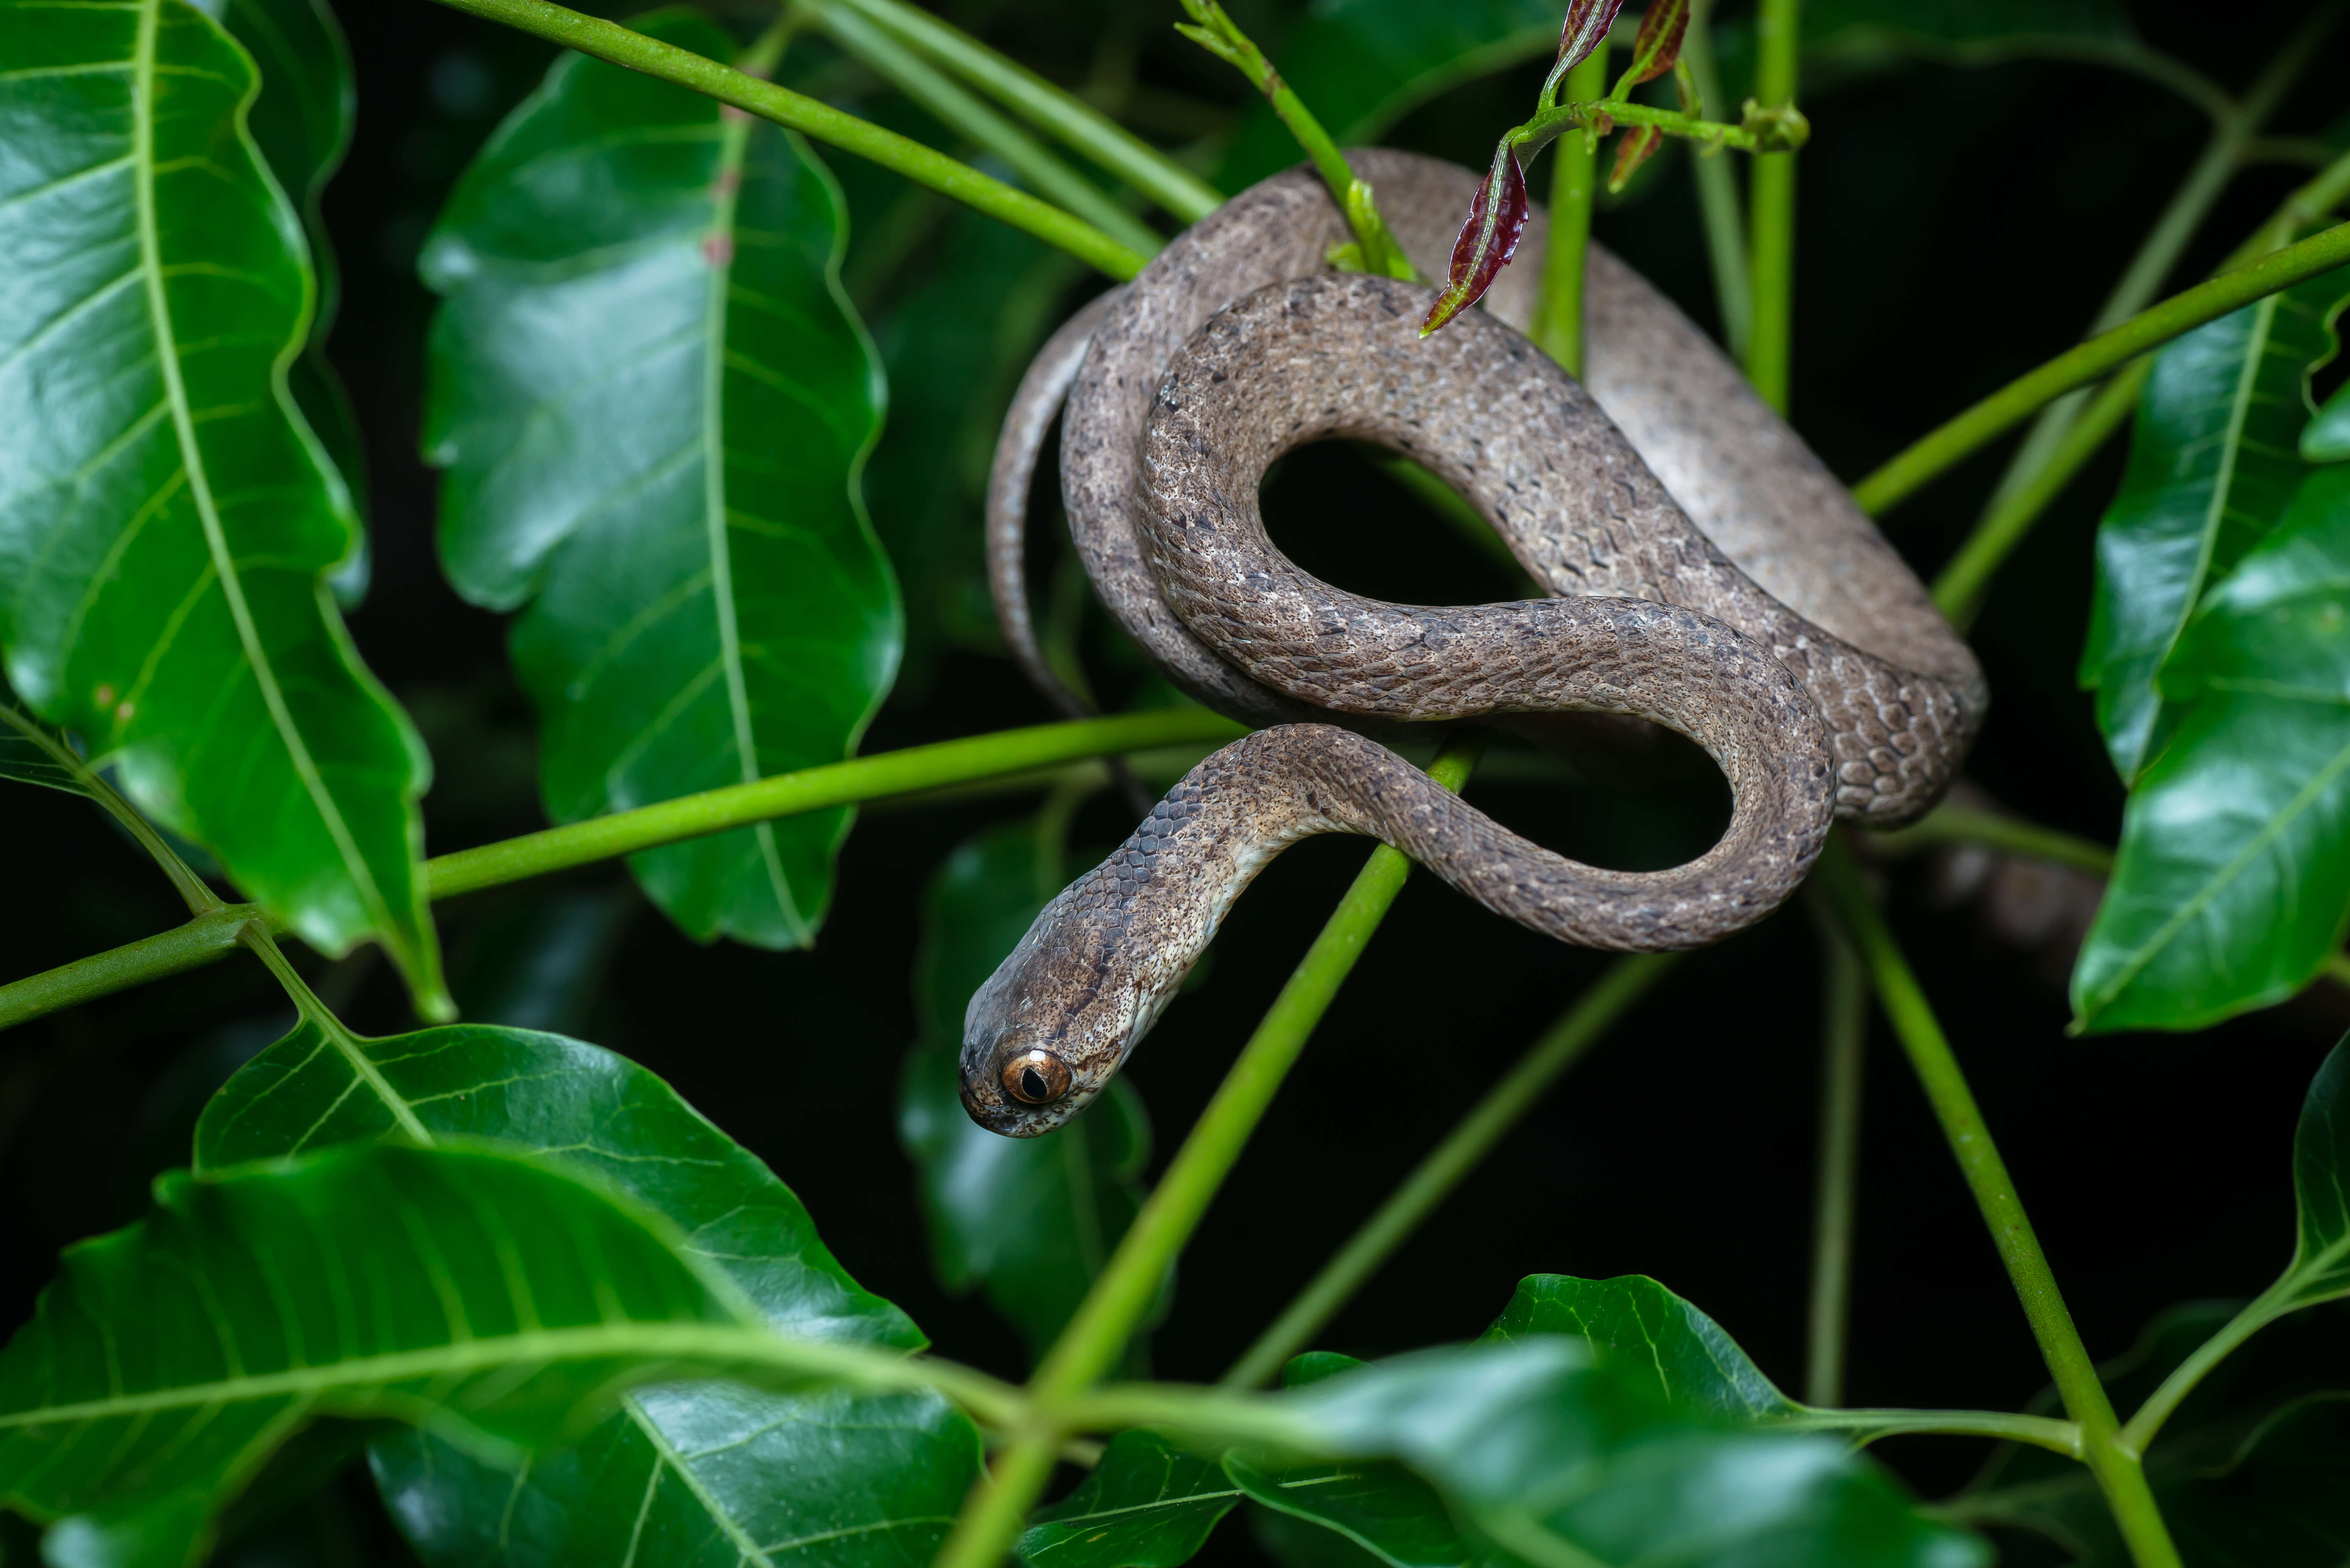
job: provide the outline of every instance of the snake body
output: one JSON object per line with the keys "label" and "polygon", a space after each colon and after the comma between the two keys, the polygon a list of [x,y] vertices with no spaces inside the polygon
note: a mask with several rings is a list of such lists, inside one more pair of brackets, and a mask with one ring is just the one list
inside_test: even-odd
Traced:
{"label": "snake body", "polygon": [[[990,489],[990,576],[1009,645],[1040,686],[1060,693],[1036,647],[1019,574],[1023,521],[1038,449],[1066,392],[1062,483],[1073,539],[1103,603],[1170,679],[1211,707],[1266,728],[1218,752],[1185,775],[1112,857],[1055,898],[968,1007],[962,1064],[962,1098],[981,1124],[1016,1137],[1057,1127],[1097,1095],[1158,1017],[1245,885],[1282,847],[1320,832],[1378,836],[1495,911],[1570,943],[1621,950],[1663,950],[1717,941],[1769,913],[1807,873],[1834,816],[1893,826],[1926,811],[1953,777],[1987,704],[1980,667],[1871,522],[1703,334],[1636,275],[1596,245],[1587,257],[1587,391],[1515,330],[1531,308],[1544,234],[1538,213],[1485,306],[1421,340],[1428,287],[1325,269],[1324,254],[1347,236],[1320,182],[1302,169],[1253,186],[1180,236],[1128,286],[1096,302],[1048,340],[1014,400]],[[1679,730],[1712,755],[1732,786],[1731,826],[1707,855],[1670,871],[1624,874],[1573,862],[1504,830],[1378,742],[1412,725],[1576,711],[1628,714]],[[1453,608],[1391,605],[1338,590],[1298,570],[1267,540],[1256,497],[1266,466],[1288,450],[1327,436],[1372,441],[1419,461],[1476,505],[1551,598]],[[1437,274],[1477,182],[1472,172],[1405,153],[1351,154],[1414,264]]]}

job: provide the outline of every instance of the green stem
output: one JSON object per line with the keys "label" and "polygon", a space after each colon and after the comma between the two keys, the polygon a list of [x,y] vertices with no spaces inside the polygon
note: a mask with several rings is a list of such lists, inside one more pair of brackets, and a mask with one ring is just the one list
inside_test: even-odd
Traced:
{"label": "green stem", "polygon": [[[1692,169],[1724,337],[1732,357],[1743,362],[1749,351],[1752,317],[1752,294],[1746,251],[1745,224],[1732,165],[1727,159],[1701,157],[1692,160]],[[1719,115],[1725,106],[1712,48],[1711,27],[1711,0],[1692,0],[1682,53],[1699,91],[1698,113],[1710,118]]]}
{"label": "green stem", "polygon": [[2153,361],[2142,357],[2109,379],[2080,412],[2045,427],[2060,432],[2044,454],[2038,454],[2020,483],[1996,498],[1933,583],[1933,597],[1944,614],[1962,632],[1970,627],[1987,597],[1992,577],[2043,514],[2111,436],[2130,417]]}
{"label": "green stem", "polygon": [[2122,326],[2068,350],[1977,403],[1910,446],[1853,489],[1855,499],[1869,513],[1879,514],[2061,394],[2099,379],[2129,360],[2198,327],[2350,260],[2350,223],[2331,228],[2247,266],[2190,288],[2143,312]]}
{"label": "green stem", "polygon": [[2180,1559],[2161,1519],[2137,1451],[2121,1441],[2116,1417],[1953,1051],[1913,973],[1865,888],[1850,847],[1840,835],[1832,839],[1819,864],[1819,885],[1860,955],[1887,1018],[1901,1042],[1990,1230],[2065,1408],[2081,1431],[2083,1451],[2137,1568],[2180,1568]]}
{"label": "green stem", "polygon": [[[438,899],[778,817],[890,796],[916,794],[977,781],[1023,775],[1072,761],[1191,742],[1222,743],[1246,732],[1242,726],[1199,708],[1183,708],[1032,727],[887,753],[727,787],[436,857],[425,864],[429,894]],[[274,935],[286,929],[251,905],[210,909],[180,928],[0,987],[0,1028],[207,964],[234,950],[242,924],[262,919]]]}
{"label": "green stem", "polygon": [[847,5],[940,66],[952,71],[1147,196],[1182,223],[1193,223],[1222,203],[1222,193],[1174,160],[1120,126],[1081,99],[920,8],[897,0],[841,0]]}
{"label": "green stem", "polygon": [[1121,282],[1138,274],[1147,258],[1091,223],[919,143],[818,101],[612,23],[543,0],[440,0],[442,4],[698,92],[870,161],[1046,242]]}
{"label": "green stem", "polygon": [[2068,866],[2099,876],[2110,875],[2115,853],[2101,844],[2002,814],[1946,803],[1909,827],[1871,835],[1871,846],[1882,853],[1901,855],[1940,844],[1976,844],[2035,859]]}
{"label": "green stem", "polygon": [[[1069,1407],[1113,1366],[1160,1290],[1168,1270],[1193,1232],[1315,1028],[1405,882],[1410,864],[1399,852],[1381,844],[1368,861],[1243,1048],[1076,1313],[1029,1382],[1029,1396],[1041,1419],[1002,1449],[993,1473],[975,1486],[933,1568],[993,1568],[1003,1560],[1028,1511],[1048,1480]],[[1456,791],[1465,780],[1482,742],[1462,739],[1448,744],[1429,771],[1439,783]]]}
{"label": "green stem", "polygon": [[[1562,139],[1555,152],[1547,248],[1544,257],[1540,292],[1529,327],[1529,337],[1573,376],[1582,377],[1586,315],[1584,295],[1586,254],[1597,178],[1596,138],[1571,133]],[[1594,98],[1605,90],[1608,51],[1604,42],[1591,56],[1570,69],[1564,87],[1570,99]]]}
{"label": "green stem", "polygon": [[1854,1433],[1864,1444],[1880,1438],[1899,1435],[1944,1435],[1989,1438],[2033,1445],[2077,1460],[2084,1458],[2081,1428],[2075,1422],[2050,1417],[1991,1411],[1854,1408],[1808,1410],[1798,1416],[1773,1419],[1769,1423],[1774,1429],[1805,1431],[1837,1431]]}
{"label": "green stem", "polygon": [[430,895],[438,899],[780,817],[1086,758],[1189,742],[1232,740],[1246,732],[1234,722],[1202,709],[1184,708],[1031,727],[857,758],[614,814],[433,858],[427,862]]}
{"label": "green stem", "polygon": [[1332,138],[1256,46],[1214,0],[1181,0],[1196,26],[1178,25],[1178,30],[1240,71],[1264,98],[1312,161],[1354,234],[1363,271],[1411,280],[1418,275],[1378,214],[1370,185],[1356,177]]}
{"label": "green stem", "polygon": [[831,40],[967,140],[1003,160],[1040,196],[1091,223],[1121,244],[1144,255],[1155,254],[1164,243],[1149,227],[1035,140],[932,66],[863,13],[836,0],[798,0],[798,6],[815,20]]}
{"label": "green stem", "polygon": [[2122,1441],[2137,1451],[2144,1452],[2162,1426],[2204,1376],[2256,1332],[2292,1309],[2294,1282],[2289,1275],[2269,1287],[2181,1362],[2138,1409],[2122,1429]]}
{"label": "green stem", "polygon": [[[1752,331],[1744,363],[1749,378],[1766,402],[1783,414],[1789,407],[1794,234],[1795,153],[1775,152],[1756,157],[1751,179],[1751,244]],[[1756,22],[1756,99],[1767,109],[1791,105],[1795,94],[1800,43],[1800,0],[1760,0]]]}
{"label": "green stem", "polygon": [[1307,1344],[1536,1104],[1556,1080],[1670,969],[1679,954],[1632,955],[1617,960],[1423,1159],[1219,1381],[1225,1387],[1253,1387],[1273,1381],[1289,1359]]}
{"label": "green stem", "polygon": [[391,1088],[367,1051],[365,1042],[348,1028],[304,981],[262,922],[249,920],[240,932],[240,943],[255,954],[276,978],[303,1019],[319,1031],[348,1063],[355,1075],[390,1112],[402,1133],[419,1147],[432,1147],[438,1142],[416,1114],[408,1098]]}
{"label": "green stem", "polygon": [[244,927],[266,919],[257,905],[220,905],[172,929],[0,986],[0,1030],[125,990],[201,968],[223,959],[237,948]]}
{"label": "green stem", "polygon": [[1528,160],[1565,133],[1577,130],[1599,136],[1625,124],[1652,127],[1669,135],[1706,143],[1709,154],[1726,148],[1753,153],[1790,151],[1800,146],[1809,134],[1808,122],[1790,108],[1744,125],[1711,120],[1679,111],[1609,98],[1568,102],[1541,109],[1507,135]]}
{"label": "green stem", "polygon": [[1867,987],[1853,947],[1831,923],[1823,919],[1822,1074],[1812,1277],[1808,1305],[1804,1399],[1813,1406],[1834,1407],[1843,1402],[1861,1118],[1861,1095],[1866,1036]]}

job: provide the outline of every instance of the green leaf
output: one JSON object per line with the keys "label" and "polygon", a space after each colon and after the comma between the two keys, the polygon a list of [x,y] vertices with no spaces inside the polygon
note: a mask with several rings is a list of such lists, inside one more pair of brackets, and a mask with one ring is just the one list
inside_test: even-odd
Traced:
{"label": "green leaf", "polygon": [[317,948],[336,954],[368,938],[386,945],[428,1016],[447,1012],[419,863],[428,759],[405,717],[362,666],[321,579],[354,555],[359,535],[346,489],[293,404],[284,369],[304,343],[315,293],[294,213],[263,167],[243,119],[256,78],[243,49],[182,0],[72,7],[0,0],[0,119],[8,150],[0,188],[0,426],[10,432],[0,477],[0,632],[10,683],[42,718],[84,735],[148,815],[214,850],[236,883]]}
{"label": "green leaf", "polygon": [[[1735,1430],[1700,1422],[1664,1403],[1650,1379],[1615,1364],[1596,1364],[1587,1347],[1564,1336],[1536,1335],[1512,1343],[1419,1353],[1376,1364],[1283,1397],[1284,1405],[1313,1432],[1313,1446],[1343,1456],[1399,1458],[1443,1491],[1457,1518],[1484,1540],[1534,1563],[1588,1565],[1658,1562],[1763,1565],[1913,1564],[1940,1568],[1989,1562],[1982,1542],[1926,1520],[1874,1466],[1834,1438]],[[1688,1506],[1700,1486],[1705,1507]]]}
{"label": "green leaf", "polygon": [[[317,301],[303,354],[287,367],[288,384],[303,414],[348,483],[355,506],[363,505],[364,448],[348,398],[323,349],[337,312],[339,291],[334,255],[320,209],[322,191],[348,151],[355,119],[356,100],[348,47],[339,26],[322,0],[192,0],[252,55],[260,73],[260,94],[247,112],[255,145],[280,187],[298,208],[317,283]],[[363,596],[369,558],[364,536],[359,549],[333,579],[338,598],[348,608]]]}
{"label": "green leaf", "polygon": [[1217,1523],[1241,1500],[1242,1492],[1215,1463],[1172,1443],[1162,1434],[1139,1428],[1118,1434],[1086,1480],[1063,1501],[1037,1512],[1015,1546],[1017,1555],[1033,1568],[1175,1568],[1197,1553]]}
{"label": "green leaf", "polygon": [[939,1277],[951,1292],[979,1288],[1040,1358],[1080,1303],[1140,1206],[1149,1134],[1139,1095],[1120,1077],[1095,1106],[1056,1131],[1034,1138],[1005,1138],[973,1124],[959,1100],[958,1060],[967,1001],[1014,946],[1046,901],[1066,884],[1070,868],[1062,851],[1025,822],[993,828],[960,846],[935,877],[925,900],[923,942],[916,962],[915,987],[923,1033],[906,1065],[899,1113],[901,1141],[917,1167]]}
{"label": "green leaf", "polygon": [[1393,1568],[1467,1568],[1471,1564],[1515,1563],[1505,1552],[1465,1540],[1435,1489],[1397,1462],[1372,1460],[1333,1466],[1259,1467],[1242,1455],[1231,1454],[1224,1459],[1224,1474],[1253,1501],[1284,1515],[1318,1526]]}
{"label": "green leaf", "polygon": [[2310,470],[2277,531],[2247,555],[2182,638],[2159,690],[2185,715],[2163,753],[2146,770],[2126,804],[2114,876],[2073,972],[2072,993],[2077,1028],[2095,1033],[2137,1028],[2195,1029],[2296,993],[2340,948],[2350,907],[2350,659],[2342,629],[2350,615],[2350,467]]}
{"label": "green leaf", "polygon": [[81,762],[68,737],[36,720],[15,704],[0,699],[0,776],[92,799],[99,798],[88,769]]}
{"label": "green leaf", "polygon": [[755,1376],[778,1384],[808,1383],[818,1364],[769,1332],[736,1290],[684,1256],[671,1227],[557,1171],[483,1151],[368,1145],[202,1178],[164,1176],[145,1221],[67,1251],[62,1273],[0,1357],[0,1500],[55,1529],[46,1550],[51,1561],[163,1567],[194,1561],[219,1511],[290,1438],[318,1417],[428,1419],[437,1431],[490,1453],[545,1443],[579,1427],[629,1385],[694,1376]]}
{"label": "green leaf", "polygon": [[1580,1338],[1599,1355],[1652,1379],[1667,1403],[1739,1425],[1798,1415],[1806,1408],[1787,1398],[1711,1318],[1651,1278],[1634,1275],[1597,1281],[1539,1273],[1522,1280],[1506,1308],[1482,1337],[1503,1343],[1531,1335],[1563,1334]]}
{"label": "green leaf", "polygon": [[[873,353],[837,283],[845,216],[830,175],[800,139],[691,92],[586,57],[564,56],[462,179],[422,254],[424,279],[446,298],[432,328],[425,452],[444,469],[441,546],[452,583],[474,604],[524,610],[512,633],[516,670],[542,715],[542,786],[550,815],[567,822],[839,759],[850,752],[891,682],[903,633],[896,588],[859,502],[858,475],[879,424],[883,390]],[[811,941],[831,898],[833,858],[852,818],[844,807],[636,855],[630,864],[653,901],[691,935],[792,948]],[[670,10],[640,23],[664,40],[722,58],[733,52],[726,34],[694,14]]]}
{"label": "green leaf", "polygon": [[2097,547],[2098,576],[2080,679],[2097,691],[2096,715],[2111,757],[2124,782],[2134,782],[2161,749],[2177,717],[2164,712],[2157,680],[2206,591],[2277,525],[2306,468],[2294,449],[2311,410],[2306,389],[2309,369],[2330,351],[2328,319],[2350,296],[2350,268],[2343,268],[2269,297],[2180,337],[2158,355],[2141,397],[2124,483],[2101,524]]}
{"label": "green leaf", "polygon": [[[932,1394],[785,1396],[708,1384],[629,1395],[619,1413],[562,1452],[536,1454],[526,1468],[466,1455],[426,1432],[400,1433],[373,1445],[375,1474],[390,1505],[429,1564],[475,1563],[502,1543],[552,1563],[580,1563],[632,1541],[639,1568],[718,1559],[869,1568],[927,1558],[936,1548],[978,1469],[978,1435],[966,1417]],[[760,1160],[722,1135],[653,1074],[597,1046],[524,1030],[460,1025],[359,1044],[359,1057],[307,1023],[249,1064],[222,1092],[198,1128],[198,1159],[212,1166],[386,1133],[402,1113],[432,1137],[494,1136],[568,1167],[584,1164],[679,1227],[690,1251],[729,1277],[776,1329],[799,1336],[919,1349],[923,1338],[899,1309],[857,1286],[824,1246],[800,1201]]]}

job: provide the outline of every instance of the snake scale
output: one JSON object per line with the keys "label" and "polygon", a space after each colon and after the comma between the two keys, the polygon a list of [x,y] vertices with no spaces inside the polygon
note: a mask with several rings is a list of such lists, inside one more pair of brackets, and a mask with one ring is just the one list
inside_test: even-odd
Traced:
{"label": "snake scale", "polygon": [[[1110,857],[1055,898],[969,1005],[961,1064],[962,1098],[980,1124],[1014,1137],[1048,1131],[1091,1101],[1149,1029],[1253,876],[1286,846],[1322,832],[1379,837],[1495,912],[1572,944],[1619,950],[1669,950],[1715,942],[1763,917],[1801,883],[1835,816],[1879,826],[1914,820],[1948,787],[1988,701],[1979,665],[1870,520],[1703,334],[1650,286],[1596,245],[1587,259],[1587,381],[1579,385],[1519,332],[1533,305],[1545,230],[1538,213],[1483,307],[1422,340],[1429,287],[1327,269],[1325,254],[1348,235],[1318,179],[1301,168],[1253,186],[1171,243],[1131,284],[1096,301],[1048,340],[1017,392],[998,449],[989,501],[989,573],[1009,646],[1034,679],[1075,714],[1039,652],[1020,576],[1024,512],[1040,447],[1065,400],[1061,484],[1074,543],[1103,603],[1163,672],[1203,703],[1263,729],[1214,753],[1178,783]],[[1503,828],[1380,743],[1413,725],[1573,711],[1628,714],[1678,730],[1709,752],[1731,783],[1731,821],[1718,845],[1688,865],[1650,874],[1602,870],[1552,853]],[[1265,468],[1286,451],[1326,437],[1371,441],[1419,462],[1474,504],[1550,598],[1434,608],[1368,600],[1308,576],[1270,545],[1257,504]],[[1478,176],[1423,157],[1376,150],[1349,155],[1415,265],[1439,276]]]}

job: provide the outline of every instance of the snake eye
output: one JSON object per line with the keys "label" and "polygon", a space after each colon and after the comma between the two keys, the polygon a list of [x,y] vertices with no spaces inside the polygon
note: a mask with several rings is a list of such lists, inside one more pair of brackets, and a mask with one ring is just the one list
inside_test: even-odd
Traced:
{"label": "snake eye", "polygon": [[1032,1048],[1010,1057],[1003,1068],[999,1078],[1005,1092],[1016,1100],[1031,1105],[1043,1105],[1055,1101],[1067,1093],[1071,1085],[1071,1073],[1066,1064],[1054,1053],[1041,1048]]}

